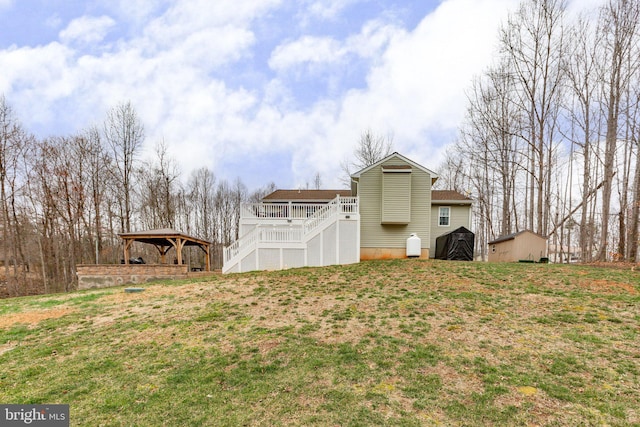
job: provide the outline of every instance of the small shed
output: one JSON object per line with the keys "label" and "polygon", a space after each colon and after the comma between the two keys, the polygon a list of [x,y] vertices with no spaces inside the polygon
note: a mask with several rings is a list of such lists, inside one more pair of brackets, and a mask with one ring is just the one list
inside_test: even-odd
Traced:
{"label": "small shed", "polygon": [[525,230],[518,232],[503,236],[489,242],[488,262],[515,262],[522,261],[537,262],[547,258],[547,238],[529,230]]}
{"label": "small shed", "polygon": [[455,260],[472,261],[474,252],[474,241],[475,237],[474,233],[464,227],[460,227],[450,232],[442,235],[436,238],[435,257],[436,259],[447,260]]}

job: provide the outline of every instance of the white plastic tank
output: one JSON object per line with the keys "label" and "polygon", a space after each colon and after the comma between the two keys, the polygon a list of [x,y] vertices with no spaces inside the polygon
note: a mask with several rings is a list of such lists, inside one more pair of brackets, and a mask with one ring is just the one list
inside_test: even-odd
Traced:
{"label": "white plastic tank", "polygon": [[416,233],[411,233],[410,237],[407,239],[406,246],[406,257],[421,257],[421,240]]}

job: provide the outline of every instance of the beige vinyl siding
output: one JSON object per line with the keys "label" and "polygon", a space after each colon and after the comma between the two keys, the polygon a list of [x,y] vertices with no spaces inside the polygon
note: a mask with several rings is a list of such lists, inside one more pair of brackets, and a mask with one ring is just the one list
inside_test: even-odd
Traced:
{"label": "beige vinyl siding", "polygon": [[[471,205],[458,205],[445,203],[440,205],[433,205],[431,209],[431,247],[430,256],[435,257],[435,244],[437,237],[450,232],[462,226],[463,226],[472,231],[470,224],[470,213]],[[450,217],[449,226],[439,226],[439,207],[450,207],[450,212],[449,213]]]}
{"label": "beige vinyl siding", "polygon": [[411,179],[411,198],[410,215],[411,221],[407,224],[381,224],[382,214],[382,169],[386,166],[402,166],[408,164],[403,160],[395,156],[380,166],[371,169],[361,174],[358,186],[358,193],[360,200],[361,237],[361,248],[406,248],[406,240],[412,233],[416,233],[421,239],[421,248],[429,248],[430,243],[429,226],[431,218],[431,177],[429,173],[416,168],[412,168]]}
{"label": "beige vinyl siding", "polygon": [[382,177],[382,203],[381,224],[408,224],[411,220],[411,180],[412,178],[411,169],[385,171],[383,168]]}

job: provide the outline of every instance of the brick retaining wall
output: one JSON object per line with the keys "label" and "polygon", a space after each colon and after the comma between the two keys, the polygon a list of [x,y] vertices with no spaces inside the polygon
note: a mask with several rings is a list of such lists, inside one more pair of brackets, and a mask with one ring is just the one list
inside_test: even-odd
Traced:
{"label": "brick retaining wall", "polygon": [[79,290],[117,286],[128,284],[139,284],[157,280],[178,279],[183,279],[188,277],[188,265],[162,264],[113,264],[111,265],[77,265],[78,287]]}

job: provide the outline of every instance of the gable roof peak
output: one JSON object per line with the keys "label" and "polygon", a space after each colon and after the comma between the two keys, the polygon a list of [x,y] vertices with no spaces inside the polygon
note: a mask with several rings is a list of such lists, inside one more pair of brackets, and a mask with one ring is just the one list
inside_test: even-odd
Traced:
{"label": "gable roof peak", "polygon": [[380,160],[374,163],[351,175],[352,178],[360,178],[361,174],[381,165],[389,160],[393,158],[398,158],[414,167],[423,171],[430,174],[433,181],[438,178],[438,175],[434,172],[427,168],[404,156],[398,152],[394,152]]}

